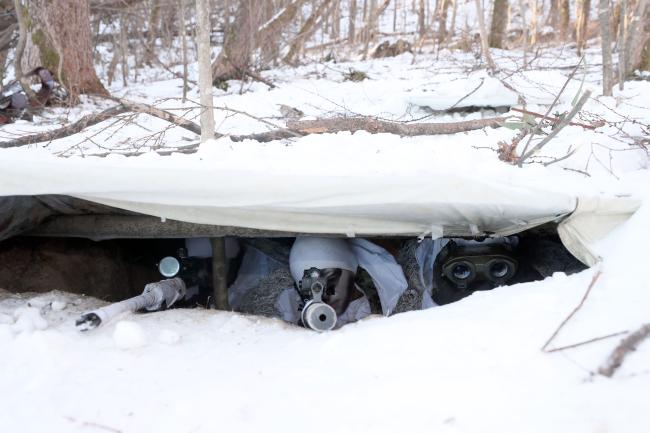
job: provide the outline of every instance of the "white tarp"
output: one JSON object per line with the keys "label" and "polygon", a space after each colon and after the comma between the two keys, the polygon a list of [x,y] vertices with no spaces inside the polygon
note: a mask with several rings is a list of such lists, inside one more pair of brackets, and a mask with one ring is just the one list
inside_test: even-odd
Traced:
{"label": "white tarp", "polygon": [[[325,174],[302,171],[283,173],[253,169],[214,167],[209,163],[175,165],[171,162],[140,158],[124,163],[124,159],[32,159],[25,157],[0,162],[0,196],[23,195],[62,194],[145,214],[187,222],[293,232],[339,234],[348,236],[365,235],[396,235],[469,236],[484,233],[507,235],[565,216],[576,210],[577,196],[518,186],[511,183],[490,181],[465,174],[426,172],[416,176],[396,173],[390,176],[380,172],[329,176]],[[584,252],[589,250],[589,243],[611,229],[609,222],[603,227],[597,220],[591,226],[582,224],[590,216],[588,211],[581,219],[566,226],[564,242],[573,232],[571,252],[590,265],[596,256]],[[616,209],[620,200],[598,202],[609,209]],[[632,214],[636,206],[621,206],[623,216]],[[582,228],[593,235],[581,233]]]}

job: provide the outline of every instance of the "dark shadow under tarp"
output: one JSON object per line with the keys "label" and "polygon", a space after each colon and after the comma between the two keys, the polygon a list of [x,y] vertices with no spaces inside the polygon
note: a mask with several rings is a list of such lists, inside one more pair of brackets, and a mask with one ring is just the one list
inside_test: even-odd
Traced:
{"label": "dark shadow under tarp", "polygon": [[64,195],[37,195],[33,196],[10,196],[0,197],[0,241],[34,229],[44,222],[53,217],[61,215],[132,215],[132,212],[117,209]]}

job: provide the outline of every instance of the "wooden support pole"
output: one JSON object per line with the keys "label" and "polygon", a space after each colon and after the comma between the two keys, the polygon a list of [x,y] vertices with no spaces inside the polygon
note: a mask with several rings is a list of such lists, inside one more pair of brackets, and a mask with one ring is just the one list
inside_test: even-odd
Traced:
{"label": "wooden support pole", "polygon": [[212,273],[213,289],[214,303],[217,310],[229,310],[227,280],[227,271],[228,273],[225,251],[225,242],[223,237],[214,237],[210,239],[212,248]]}

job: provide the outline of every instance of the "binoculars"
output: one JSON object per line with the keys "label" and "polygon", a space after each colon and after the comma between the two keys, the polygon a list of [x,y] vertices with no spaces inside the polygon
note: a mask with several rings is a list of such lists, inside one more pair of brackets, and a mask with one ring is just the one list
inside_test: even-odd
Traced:
{"label": "binoculars", "polygon": [[505,284],[514,277],[518,269],[518,262],[504,245],[468,245],[460,246],[451,242],[441,262],[441,270],[444,277],[459,289],[467,290],[471,283],[478,282],[489,283],[495,286]]}

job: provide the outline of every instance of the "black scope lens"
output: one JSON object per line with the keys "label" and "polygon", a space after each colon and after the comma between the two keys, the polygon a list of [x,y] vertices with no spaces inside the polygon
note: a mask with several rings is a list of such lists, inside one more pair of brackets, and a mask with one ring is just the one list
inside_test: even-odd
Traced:
{"label": "black scope lens", "polygon": [[508,263],[504,261],[499,261],[492,264],[489,269],[490,275],[494,278],[499,279],[505,277],[510,272],[510,267]]}
{"label": "black scope lens", "polygon": [[456,264],[452,269],[452,276],[457,280],[464,280],[470,277],[472,272],[470,267],[466,264],[460,263],[461,264]]}

